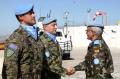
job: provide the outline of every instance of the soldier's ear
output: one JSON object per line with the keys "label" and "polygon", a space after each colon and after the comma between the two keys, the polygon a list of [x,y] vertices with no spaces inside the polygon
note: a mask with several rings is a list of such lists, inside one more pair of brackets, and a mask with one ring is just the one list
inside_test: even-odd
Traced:
{"label": "soldier's ear", "polygon": [[19,21],[23,21],[23,16],[18,16]]}

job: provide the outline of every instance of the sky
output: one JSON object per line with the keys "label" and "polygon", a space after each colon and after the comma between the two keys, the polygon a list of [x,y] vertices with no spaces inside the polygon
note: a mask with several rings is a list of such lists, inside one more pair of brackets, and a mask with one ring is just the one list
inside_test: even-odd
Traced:
{"label": "sky", "polygon": [[[42,16],[46,16],[51,10],[51,17],[56,18],[58,22],[58,25],[59,27],[64,25],[65,21],[66,21],[64,17],[66,12],[68,13],[67,20],[68,24],[78,25],[83,24],[89,23],[90,24],[94,23],[99,24],[103,24],[103,21],[109,25],[113,25],[117,24],[117,23],[120,19],[120,0],[1,0],[0,3],[0,36],[11,34],[15,29],[19,27],[19,23],[16,18],[15,15],[14,11],[18,4],[19,5],[25,3],[33,3],[34,5],[34,9],[36,17],[36,21],[37,20]],[[100,16],[96,17],[96,19],[94,22],[92,19],[93,17],[97,11],[100,11],[106,14],[106,15],[102,16],[104,17]],[[88,11],[88,10],[90,10],[89,14]],[[107,18],[107,19],[104,18],[108,17]]]}

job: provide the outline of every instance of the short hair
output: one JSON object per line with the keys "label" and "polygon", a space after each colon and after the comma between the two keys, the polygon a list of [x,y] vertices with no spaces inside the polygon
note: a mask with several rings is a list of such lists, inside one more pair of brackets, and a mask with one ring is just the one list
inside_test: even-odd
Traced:
{"label": "short hair", "polygon": [[95,32],[97,36],[99,36],[103,34],[103,30],[101,28],[97,27],[91,27],[91,29]]}

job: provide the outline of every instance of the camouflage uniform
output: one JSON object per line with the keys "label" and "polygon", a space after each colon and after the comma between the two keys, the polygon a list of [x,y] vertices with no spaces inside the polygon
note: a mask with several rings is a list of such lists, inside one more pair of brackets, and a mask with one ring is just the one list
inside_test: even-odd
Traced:
{"label": "camouflage uniform", "polygon": [[21,26],[16,30],[15,30],[13,34],[6,40],[6,45],[4,59],[3,75],[3,79],[41,79],[41,70],[42,66],[43,56],[44,49],[43,44],[39,38],[38,39],[38,40],[33,39],[30,34],[28,34]]}
{"label": "camouflage uniform", "polygon": [[102,39],[97,39],[90,43],[90,45],[88,47],[88,51],[86,56],[85,57],[85,61],[81,62],[79,65],[75,66],[75,69],[76,71],[79,70],[77,71],[81,70],[85,70],[86,75],[86,79],[113,79],[111,75],[112,72],[113,74],[114,69],[112,57],[110,52],[109,48],[103,39],[101,38]]}
{"label": "camouflage uniform", "polygon": [[46,50],[44,55],[44,59],[43,62],[44,60],[43,65],[44,65],[43,68],[42,79],[61,79],[61,75],[64,76],[66,76],[64,75],[68,72],[67,71],[66,69],[62,67],[62,51],[58,43],[57,42],[55,43],[47,34],[43,33],[42,34],[41,36],[40,34],[41,38],[41,39],[45,46]]}

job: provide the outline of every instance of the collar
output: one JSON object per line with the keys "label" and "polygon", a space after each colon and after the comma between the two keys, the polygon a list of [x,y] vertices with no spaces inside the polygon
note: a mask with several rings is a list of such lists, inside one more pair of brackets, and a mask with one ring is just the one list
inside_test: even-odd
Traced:
{"label": "collar", "polygon": [[97,38],[92,41],[91,42],[89,45],[96,44],[100,44],[101,43],[100,39],[101,41],[103,39],[101,35],[100,37]]}
{"label": "collar", "polygon": [[22,28],[26,30],[29,29],[35,29],[35,26],[31,26],[23,24],[21,24]]}
{"label": "collar", "polygon": [[56,41],[56,36],[48,32],[44,32],[54,41]]}
{"label": "collar", "polygon": [[24,24],[21,24],[22,28],[35,39],[37,39],[38,35],[37,31],[37,27],[33,26],[29,26]]}

